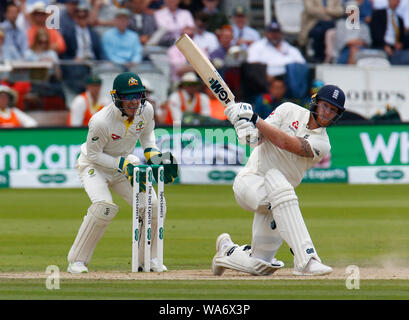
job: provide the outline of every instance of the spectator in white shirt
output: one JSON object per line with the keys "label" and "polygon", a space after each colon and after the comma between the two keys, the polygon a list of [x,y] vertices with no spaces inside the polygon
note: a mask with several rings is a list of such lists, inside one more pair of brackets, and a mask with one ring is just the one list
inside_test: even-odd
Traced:
{"label": "spectator in white shirt", "polygon": [[196,44],[206,53],[209,54],[218,48],[219,42],[215,34],[206,30],[206,15],[202,12],[198,12],[195,17],[195,31],[193,39]]}
{"label": "spectator in white shirt", "polygon": [[291,45],[286,41],[282,39],[282,35],[280,27],[277,22],[273,22],[266,28],[265,36],[260,40],[255,42],[248,48],[247,53],[248,53],[247,60],[248,63],[262,63],[267,65],[267,78],[271,79],[278,75],[282,75],[286,73],[286,65],[294,63],[304,63],[306,62],[299,49]]}

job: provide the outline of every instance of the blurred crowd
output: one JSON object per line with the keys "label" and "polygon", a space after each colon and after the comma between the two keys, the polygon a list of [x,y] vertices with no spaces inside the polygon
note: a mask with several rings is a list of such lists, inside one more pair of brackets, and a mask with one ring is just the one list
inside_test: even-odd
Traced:
{"label": "blurred crowd", "polygon": [[[409,0],[301,0],[304,10],[300,13],[301,29],[295,36],[285,33],[276,12],[273,21],[260,31],[250,26],[251,14],[247,6],[237,5],[227,15],[220,0],[183,1],[177,0],[0,0],[0,127],[32,127],[40,124],[28,115],[32,111],[45,111],[64,110],[68,113],[63,123],[69,126],[86,126],[91,116],[103,107],[100,97],[103,80],[95,70],[96,65],[113,65],[121,71],[137,71],[139,66],[150,62],[149,52],[158,47],[164,56],[171,72],[160,81],[170,82],[167,97],[161,100],[155,96],[158,85],[147,80],[148,100],[154,105],[157,125],[171,125],[175,120],[187,125],[221,125],[226,123],[223,107],[205,87],[174,43],[181,34],[187,33],[212,61],[237,98],[251,103],[264,119],[282,102],[289,101],[308,107],[310,95],[318,90],[325,83],[315,78],[314,63],[357,64],[362,57],[371,56],[382,57],[386,63],[396,65],[409,65]],[[30,79],[19,79],[15,71],[31,67]],[[73,99],[67,99],[67,91],[73,95]],[[359,28],[354,28],[358,17]]]}

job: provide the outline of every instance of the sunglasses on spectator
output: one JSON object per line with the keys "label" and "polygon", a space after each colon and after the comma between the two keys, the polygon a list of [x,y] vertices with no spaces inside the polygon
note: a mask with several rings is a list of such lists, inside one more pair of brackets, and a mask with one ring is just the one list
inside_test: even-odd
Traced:
{"label": "sunglasses on spectator", "polygon": [[130,101],[134,100],[132,99],[140,100],[144,95],[144,93],[132,93],[134,94],[121,95],[121,100]]}

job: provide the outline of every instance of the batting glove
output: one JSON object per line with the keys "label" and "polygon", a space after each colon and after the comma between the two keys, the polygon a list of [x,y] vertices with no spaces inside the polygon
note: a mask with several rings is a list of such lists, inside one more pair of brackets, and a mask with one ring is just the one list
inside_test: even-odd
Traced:
{"label": "batting glove", "polygon": [[259,118],[257,114],[255,113],[254,112],[251,105],[246,103],[242,103],[239,109],[239,115],[238,113],[239,120],[246,119],[244,120],[249,121],[253,123],[254,125],[255,126]]}
{"label": "batting glove", "polygon": [[246,144],[252,147],[254,147],[258,144],[259,140],[259,133],[257,128],[255,128],[254,124],[244,119],[237,121],[234,127],[236,127],[235,128],[239,143],[244,144]]}

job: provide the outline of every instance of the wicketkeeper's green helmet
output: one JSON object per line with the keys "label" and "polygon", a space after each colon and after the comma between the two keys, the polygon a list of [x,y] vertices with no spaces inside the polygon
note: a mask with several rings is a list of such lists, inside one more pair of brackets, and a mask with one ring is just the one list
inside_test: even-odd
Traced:
{"label": "wicketkeeper's green helmet", "polygon": [[139,113],[141,113],[145,104],[146,100],[145,93],[146,89],[142,82],[140,78],[137,74],[130,72],[125,72],[118,75],[114,80],[113,84],[113,88],[110,93],[114,103],[121,111],[124,116],[125,114],[123,110],[121,95],[126,95],[133,94],[142,93],[141,104],[139,108]]}

